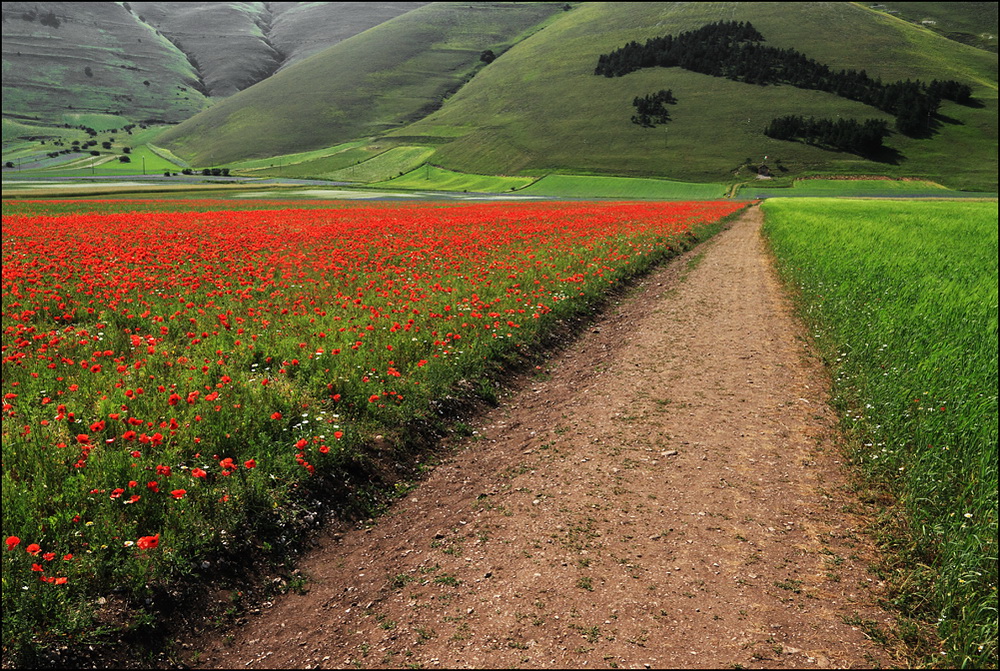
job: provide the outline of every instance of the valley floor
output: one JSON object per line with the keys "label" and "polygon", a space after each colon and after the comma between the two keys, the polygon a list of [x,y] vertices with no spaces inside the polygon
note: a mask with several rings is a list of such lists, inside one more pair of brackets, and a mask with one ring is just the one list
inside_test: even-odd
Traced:
{"label": "valley floor", "polygon": [[300,565],[308,580],[305,594],[288,593],[228,636],[199,641],[188,652],[187,663],[217,668],[448,667],[809,668],[886,666],[893,660],[864,633],[891,619],[874,605],[880,586],[866,568],[872,556],[835,444],[835,416],[825,401],[826,382],[821,365],[809,356],[760,234],[761,212],[754,206],[724,232],[646,278],[585,334],[475,423],[473,436],[385,516],[367,528],[327,534]]}

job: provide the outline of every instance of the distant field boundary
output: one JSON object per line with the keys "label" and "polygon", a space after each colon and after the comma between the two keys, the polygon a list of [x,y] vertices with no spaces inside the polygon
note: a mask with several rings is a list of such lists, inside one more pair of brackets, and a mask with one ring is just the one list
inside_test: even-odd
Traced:
{"label": "distant field boundary", "polygon": [[[879,177],[800,177],[790,184],[776,185],[766,182],[733,184],[681,182],[655,178],[549,174],[541,177],[479,175],[454,171],[429,164],[424,164],[396,178],[377,182],[351,184],[349,190],[409,193],[418,192],[509,194],[555,199],[696,200],[734,199],[745,200],[788,197],[900,198],[949,199],[998,198],[995,192],[967,192],[950,189],[936,182],[915,178],[898,179]],[[99,183],[74,182],[54,187],[21,186],[15,180],[4,182],[3,199],[93,196],[123,197],[129,194],[180,194],[184,192],[199,193],[206,191],[237,192],[261,188],[257,183],[222,184],[192,184],[106,185]],[[333,183],[313,186],[286,185],[296,190],[296,197],[307,197],[310,189],[330,190],[341,188]],[[146,144],[148,148],[163,160],[172,160],[167,152],[160,153],[153,146]],[[268,184],[269,191],[281,186]]]}
{"label": "distant field boundary", "polygon": [[808,176],[796,179],[790,184],[772,184],[766,180],[736,185],[734,193],[736,198],[747,199],[778,197],[899,197],[940,198],[997,198],[996,192],[968,192],[953,190],[934,181],[920,178],[894,178],[882,176]]}
{"label": "distant field boundary", "polygon": [[181,168],[191,168],[190,164],[168,150],[154,145],[150,143],[145,143],[150,152],[156,155],[162,159],[174,164]]}

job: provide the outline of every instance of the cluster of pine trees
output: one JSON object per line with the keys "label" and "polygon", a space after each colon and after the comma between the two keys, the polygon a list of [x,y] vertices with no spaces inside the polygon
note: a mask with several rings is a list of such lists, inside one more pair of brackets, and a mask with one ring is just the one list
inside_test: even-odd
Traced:
{"label": "cluster of pine trees", "polygon": [[641,97],[634,98],[633,105],[636,109],[636,114],[631,117],[632,123],[651,128],[658,124],[666,124],[670,119],[669,111],[664,106],[678,103],[671,90],[667,89]]}
{"label": "cluster of pine trees", "polygon": [[966,104],[971,100],[971,87],[955,81],[934,81],[927,85],[918,80],[885,84],[868,76],[865,71],[847,70],[834,71],[792,49],[780,49],[762,45],[764,38],[749,22],[719,21],[695,30],[651,39],[642,45],[634,41],[615,51],[600,56],[595,74],[610,77],[621,76],[646,67],[679,67],[696,72],[759,85],[786,84],[800,88],[820,90],[863,103],[894,115],[898,132],[913,136],[925,136],[933,131],[937,110],[943,98]]}
{"label": "cluster of pine trees", "polygon": [[765,135],[777,139],[798,141],[869,157],[878,153],[883,147],[882,139],[889,134],[888,123],[882,120],[869,119],[862,123],[852,119],[839,119],[835,120],[806,118],[794,114],[773,119],[764,131]]}

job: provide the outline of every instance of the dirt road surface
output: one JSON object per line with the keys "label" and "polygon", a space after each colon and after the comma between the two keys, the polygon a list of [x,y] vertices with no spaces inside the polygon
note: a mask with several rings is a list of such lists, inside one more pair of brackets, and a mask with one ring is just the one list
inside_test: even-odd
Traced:
{"label": "dirt road surface", "polygon": [[203,645],[196,660],[201,666],[229,668],[391,667],[852,668],[891,663],[886,652],[866,637],[866,622],[886,622],[887,616],[872,605],[880,586],[865,569],[871,557],[841,471],[822,367],[809,357],[760,235],[761,212],[752,207],[727,230],[646,278],[582,336],[478,422],[457,453],[373,526],[340,534],[328,533],[300,565],[309,591],[286,594],[227,638]]}

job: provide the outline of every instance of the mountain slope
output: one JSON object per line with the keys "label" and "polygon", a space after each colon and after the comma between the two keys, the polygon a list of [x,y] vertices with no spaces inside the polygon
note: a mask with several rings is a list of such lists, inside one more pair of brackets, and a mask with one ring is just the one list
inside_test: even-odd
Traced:
{"label": "mountain slope", "polygon": [[177,123],[210,106],[212,97],[225,97],[269,77],[273,73],[349,37],[426,4],[421,2],[248,2],[4,2],[3,7],[3,112],[6,117],[60,124],[66,122],[77,125],[80,114],[122,117],[109,125],[148,121]]}
{"label": "mountain slope", "polygon": [[209,105],[206,98],[198,89],[198,74],[185,57],[152,28],[140,22],[121,4],[106,2],[79,3],[4,2],[3,7],[3,114],[44,121],[71,121],[78,114],[106,114],[124,116],[133,121],[156,120],[179,122]]}
{"label": "mountain slope", "polygon": [[423,2],[289,2],[265,3],[273,12],[268,40],[285,57],[280,68],[288,67],[346,39],[428,3]]}
{"label": "mountain slope", "polygon": [[[440,167],[467,173],[540,175],[552,173],[647,176],[687,181],[718,182],[750,179],[766,156],[778,176],[853,174],[919,177],[974,190],[997,189],[997,55],[950,40],[904,15],[844,2],[759,3],[731,2],[675,3],[210,3],[4,3],[4,116],[33,126],[90,119],[114,128],[119,119],[181,121],[205,109],[167,132],[162,141],[196,165],[206,166],[322,149],[367,138],[367,147],[328,158],[278,162],[309,175],[378,174],[381,178],[410,169],[417,155]],[[893,131],[877,161],[804,143],[770,139],[762,132],[773,118],[788,115],[893,122],[893,115],[837,95],[785,85],[757,86],[673,68],[645,68],[614,79],[593,75],[598,57],[633,42],[694,29],[719,20],[749,21],[765,36],[765,46],[792,49],[832,68],[860,69],[884,81],[952,79],[972,86],[975,105],[942,104],[934,135],[919,139]],[[938,32],[972,34],[995,16],[995,3],[888,3],[937,18]],[[632,123],[633,100],[668,88],[676,98],[668,122],[651,129]],[[374,170],[355,166],[391,148],[400,148]],[[4,130],[29,138],[11,123]],[[480,60],[488,49],[498,58]]]}
{"label": "mountain slope", "polygon": [[[727,180],[745,160],[778,159],[792,174],[823,173],[907,175],[943,179],[954,185],[996,189],[997,147],[997,55],[955,43],[898,19],[849,3],[583,3],[499,58],[433,114],[397,132],[410,138],[449,137],[431,160],[444,167],[476,173],[509,173],[583,172],[663,176],[683,180],[712,181]],[[717,20],[751,21],[771,46],[795,49],[833,68],[863,69],[887,82],[910,78],[959,80],[971,84],[979,109],[946,102],[941,109],[947,119],[936,136],[922,141],[895,134],[886,142],[898,155],[890,162],[881,163],[802,144],[769,139],[762,132],[772,117],[790,114],[893,121],[887,113],[831,94],[785,86],[756,86],[673,68],[647,68],[622,77],[608,78],[593,75],[599,56],[628,43],[693,29]],[[633,97],[671,88],[679,102],[669,110],[674,120],[657,128],[644,128],[630,122]]]}
{"label": "mountain slope", "polygon": [[997,44],[998,2],[884,2],[874,6],[881,10],[893,13],[903,19],[923,26],[955,41],[994,52],[998,49]]}
{"label": "mountain slope", "polygon": [[132,2],[131,6],[136,16],[162,33],[197,65],[208,94],[214,97],[225,97],[261,81],[279,69],[300,61],[317,52],[365,30],[426,4],[418,2],[281,2],[277,3],[167,2]]}
{"label": "mountain slope", "polygon": [[486,50],[501,52],[527,31],[561,9],[553,3],[434,3],[409,12],[344,41],[278,73],[264,81],[221,102],[166,133],[161,140],[174,151],[198,163],[217,163],[314,149],[365,136],[381,134],[428,114],[483,66],[480,56]]}

